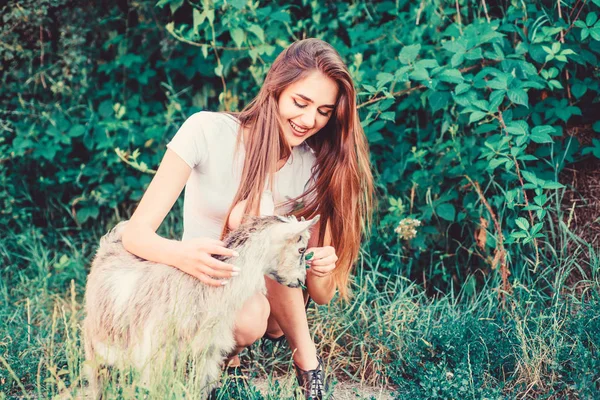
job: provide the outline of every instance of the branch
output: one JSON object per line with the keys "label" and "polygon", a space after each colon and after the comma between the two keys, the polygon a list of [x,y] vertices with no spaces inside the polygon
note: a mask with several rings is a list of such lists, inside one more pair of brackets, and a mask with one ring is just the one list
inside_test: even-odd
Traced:
{"label": "branch", "polygon": [[[413,91],[425,88],[425,85],[420,85],[410,88],[391,93],[392,97],[398,97],[402,95],[407,94]],[[472,70],[480,67],[484,67],[488,65],[492,65],[497,63],[498,61],[489,62],[485,61],[480,65],[476,65],[464,68],[458,71],[462,73],[468,72]],[[358,105],[357,108],[358,109],[371,104],[388,98],[387,96],[379,96]]]}

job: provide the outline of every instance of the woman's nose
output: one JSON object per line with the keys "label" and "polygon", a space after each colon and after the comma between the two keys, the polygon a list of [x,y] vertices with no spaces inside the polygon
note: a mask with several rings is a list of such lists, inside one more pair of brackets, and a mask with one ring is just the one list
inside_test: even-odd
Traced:
{"label": "woman's nose", "polygon": [[301,120],[301,122],[305,128],[306,128],[310,129],[314,127],[316,119],[316,110],[308,110],[302,115]]}

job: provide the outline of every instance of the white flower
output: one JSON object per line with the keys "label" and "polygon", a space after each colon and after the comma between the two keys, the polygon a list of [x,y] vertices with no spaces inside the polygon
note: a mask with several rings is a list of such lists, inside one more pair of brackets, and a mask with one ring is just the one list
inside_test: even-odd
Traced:
{"label": "white flower", "polygon": [[410,218],[406,218],[401,220],[395,230],[398,234],[401,239],[409,240],[415,238],[417,233],[416,227],[421,226],[421,221]]}

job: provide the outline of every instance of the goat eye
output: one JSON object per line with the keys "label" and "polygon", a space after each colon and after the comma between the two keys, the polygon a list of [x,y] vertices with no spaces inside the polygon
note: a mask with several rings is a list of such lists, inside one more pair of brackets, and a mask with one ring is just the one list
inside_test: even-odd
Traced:
{"label": "goat eye", "polygon": [[298,250],[300,254],[303,254],[306,250],[306,248],[304,247],[300,248]]}

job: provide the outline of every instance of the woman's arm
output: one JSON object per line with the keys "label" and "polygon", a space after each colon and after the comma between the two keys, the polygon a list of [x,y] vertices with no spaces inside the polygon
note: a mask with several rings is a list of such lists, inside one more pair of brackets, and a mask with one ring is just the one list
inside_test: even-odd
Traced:
{"label": "woman's arm", "polygon": [[172,150],[168,149],[155,175],[123,232],[122,241],[126,250],[144,259],[169,265],[174,266],[208,284],[215,286],[221,286],[224,282],[210,277],[229,278],[233,270],[233,266],[214,259],[209,254],[215,254],[234,255],[231,250],[224,248],[221,241],[208,238],[201,238],[189,240],[184,242],[163,238],[155,233],[158,228],[182,191],[191,173],[191,168]]}
{"label": "woman's arm", "polygon": [[[332,272],[333,269],[323,276],[313,273],[312,268],[320,269],[315,265],[307,270],[307,280],[306,284],[309,295],[318,305],[328,304],[335,294],[336,286]],[[318,240],[321,227],[321,223],[317,221],[317,224],[313,227],[311,236],[308,243],[308,248],[317,251],[330,260],[337,260],[337,256],[335,256],[335,249],[331,245],[331,236],[328,224],[325,233],[323,247],[318,247]]]}
{"label": "woman's arm", "polygon": [[191,169],[178,155],[168,148],[158,169],[126,227],[122,238],[124,247],[130,252],[147,260],[173,265],[177,254],[178,241],[162,238],[155,233],[167,214],[174,204],[184,187],[191,173]]}

